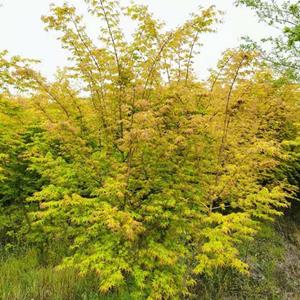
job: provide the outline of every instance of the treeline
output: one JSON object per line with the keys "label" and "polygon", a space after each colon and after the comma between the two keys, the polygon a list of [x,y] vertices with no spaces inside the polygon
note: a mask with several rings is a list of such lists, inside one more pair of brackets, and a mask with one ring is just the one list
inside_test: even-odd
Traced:
{"label": "treeline", "polygon": [[[48,294],[26,294],[37,299],[99,299],[113,297],[117,299],[190,299],[201,292],[203,281],[225,272],[240,272],[242,276],[251,274],[252,268],[246,249],[265,230],[271,230],[269,224],[286,211],[297,197],[300,165],[299,108],[299,85],[294,72],[279,71],[266,61],[263,51],[251,46],[227,50],[206,81],[198,81],[193,70],[193,61],[199,50],[202,34],[213,31],[220,15],[215,8],[201,9],[180,27],[167,32],[162,22],[154,18],[145,6],[133,5],[121,11],[117,1],[103,0],[99,1],[86,1],[91,15],[99,20],[99,45],[89,38],[81,16],[77,15],[75,7],[69,5],[51,6],[51,13],[43,18],[47,30],[56,30],[63,47],[70,53],[70,66],[58,71],[55,79],[51,83],[36,70],[35,61],[10,56],[5,51],[0,54],[0,242],[4,268],[14,255],[34,258],[34,265],[48,270],[46,280],[60,284],[66,279],[55,281],[66,273],[71,283],[71,296]],[[131,42],[126,41],[120,25],[120,17],[123,13],[137,24]],[[2,283],[2,299],[30,299],[20,291],[19,297],[7,281]],[[93,294],[74,294],[76,281],[88,287]],[[27,271],[25,266],[18,264],[14,267]]]}

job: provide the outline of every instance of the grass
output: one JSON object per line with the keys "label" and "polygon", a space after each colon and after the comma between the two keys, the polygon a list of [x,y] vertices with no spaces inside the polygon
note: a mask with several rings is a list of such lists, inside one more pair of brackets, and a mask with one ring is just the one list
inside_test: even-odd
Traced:
{"label": "grass", "polygon": [[53,267],[49,266],[44,267],[39,265],[35,251],[30,251],[24,256],[12,256],[4,260],[3,257],[0,263],[0,300],[74,300],[78,299],[87,300],[105,299],[99,295],[97,278],[90,276],[84,278],[77,275],[75,271],[71,269],[62,271],[56,271]]}

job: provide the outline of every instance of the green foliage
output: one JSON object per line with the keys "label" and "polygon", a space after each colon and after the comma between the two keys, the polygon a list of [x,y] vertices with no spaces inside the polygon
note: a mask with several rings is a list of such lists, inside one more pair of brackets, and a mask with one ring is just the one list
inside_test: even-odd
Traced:
{"label": "green foliage", "polygon": [[272,51],[264,51],[262,46],[254,43],[256,48],[258,48],[265,53],[265,60],[272,63],[273,68],[277,69],[280,73],[285,72],[291,78],[299,82],[300,70],[299,54],[300,32],[300,1],[296,0],[283,1],[278,3],[274,0],[269,0],[265,1],[259,0],[237,0],[236,5],[245,5],[255,11],[260,20],[279,31],[279,34],[271,37],[267,37],[262,41],[272,46]]}

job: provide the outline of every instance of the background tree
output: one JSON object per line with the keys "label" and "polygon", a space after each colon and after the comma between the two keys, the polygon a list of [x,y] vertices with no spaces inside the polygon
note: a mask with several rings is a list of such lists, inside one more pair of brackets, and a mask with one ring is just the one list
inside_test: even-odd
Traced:
{"label": "background tree", "polygon": [[[276,68],[280,71],[288,72],[289,76],[295,80],[299,80],[300,68],[300,61],[299,63],[300,51],[299,47],[300,39],[300,1],[284,1],[280,2],[273,0],[266,1],[258,0],[240,0],[235,2],[240,5],[245,5],[254,10],[261,21],[278,30],[278,34],[274,37],[266,37],[263,41],[272,45],[272,51],[266,50],[265,53],[265,58]],[[255,47],[259,47],[257,43]]]}

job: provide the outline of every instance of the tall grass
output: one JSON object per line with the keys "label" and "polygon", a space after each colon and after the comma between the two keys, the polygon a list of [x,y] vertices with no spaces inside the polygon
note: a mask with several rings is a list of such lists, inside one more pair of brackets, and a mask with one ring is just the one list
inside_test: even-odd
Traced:
{"label": "tall grass", "polygon": [[97,280],[94,276],[80,277],[76,274],[75,270],[69,269],[70,270],[58,271],[50,266],[40,266],[37,256],[36,251],[29,251],[26,255],[21,257],[15,255],[5,259],[3,258],[0,259],[0,300],[74,300],[78,299],[89,300],[104,299],[98,292],[98,284]]}

